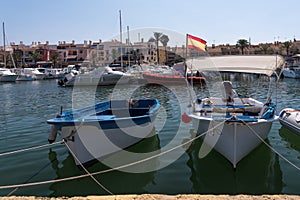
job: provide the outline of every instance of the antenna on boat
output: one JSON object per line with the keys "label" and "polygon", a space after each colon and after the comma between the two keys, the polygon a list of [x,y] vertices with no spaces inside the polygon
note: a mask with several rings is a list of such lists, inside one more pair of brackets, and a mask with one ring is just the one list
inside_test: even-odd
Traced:
{"label": "antenna on boat", "polygon": [[60,115],[62,115],[63,107],[62,105],[60,108]]}

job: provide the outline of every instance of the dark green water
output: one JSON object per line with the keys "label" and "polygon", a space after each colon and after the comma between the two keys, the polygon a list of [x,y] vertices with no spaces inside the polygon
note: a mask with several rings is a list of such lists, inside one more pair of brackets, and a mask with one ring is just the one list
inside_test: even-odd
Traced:
{"label": "dark green water", "polygon": [[[198,154],[201,144],[201,140],[196,140],[189,146],[182,147],[143,163],[127,168],[126,171],[138,171],[142,169],[148,169],[143,173],[130,173],[122,171],[117,171],[101,174],[95,176],[105,187],[115,194],[152,193],[177,194],[181,193],[218,194],[280,194],[300,194],[300,172],[278,156],[273,151],[263,144],[253,151],[238,164],[237,169],[233,170],[232,165],[215,151],[211,151],[205,158],[199,159]],[[55,116],[63,105],[64,110],[72,108],[76,100],[76,106],[85,105],[91,102],[111,98],[113,91],[125,97],[130,93],[133,86],[127,86],[117,90],[112,87],[91,88],[87,87],[74,89],[57,87],[56,81],[36,81],[32,82],[12,83],[0,83],[0,122],[0,153],[46,144],[50,127],[45,121]],[[62,143],[54,146],[6,156],[0,156],[0,186],[7,185],[53,180],[84,174],[86,173],[75,166],[73,158]],[[130,152],[144,153],[156,151],[161,152],[176,146],[194,137],[191,124],[180,123],[182,107],[188,102],[188,95],[185,88],[174,86],[167,87],[153,86],[143,86],[133,92],[133,97],[141,97],[158,98],[162,105],[162,108],[155,123],[154,135],[129,148]],[[0,195],[5,196],[13,191],[12,195],[63,196],[108,194],[89,177],[69,181],[52,183],[15,189],[0,189]],[[274,122],[267,141],[273,148],[296,165],[300,167],[300,136],[282,127],[279,122]],[[300,109],[300,80],[284,79],[278,83],[277,101],[279,110],[288,107]],[[257,89],[257,82],[255,78],[249,79],[232,79],[234,85],[242,94],[257,94],[255,97],[262,101],[266,95],[267,81],[263,88]],[[102,163],[97,163],[87,169],[91,172],[97,172],[109,168]],[[203,94],[203,88],[195,87],[195,92]]]}

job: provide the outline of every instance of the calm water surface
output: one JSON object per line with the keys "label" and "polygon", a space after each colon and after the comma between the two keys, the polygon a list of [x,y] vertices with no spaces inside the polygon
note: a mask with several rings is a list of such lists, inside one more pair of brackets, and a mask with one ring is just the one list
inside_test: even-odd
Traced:
{"label": "calm water surface", "polygon": [[[143,173],[129,173],[121,171],[115,171],[94,176],[114,194],[153,193],[176,194],[180,193],[219,194],[272,194],[276,193],[295,194],[300,194],[300,172],[278,156],[273,151],[263,144],[242,160],[235,171],[230,163],[216,152],[212,150],[204,159],[199,159],[198,154],[202,141],[197,139],[189,146],[183,146],[167,154],[155,158],[148,162],[131,167],[140,169],[146,166],[156,168],[167,165],[160,169]],[[7,83],[0,83],[0,122],[0,153],[46,144],[51,127],[45,121],[56,116],[62,106],[64,110],[71,109],[75,100],[78,107],[97,101],[112,98],[113,91],[125,97],[132,92],[133,86],[127,86],[117,90],[112,87],[91,88],[87,87],[74,89],[58,87],[55,80],[51,81],[42,81]],[[8,185],[52,180],[84,174],[86,173],[75,166],[74,160],[62,143],[54,146],[0,157],[0,185]],[[176,87],[142,86],[133,92],[133,97],[141,97],[158,98],[161,103],[162,107],[155,123],[154,136],[146,139],[128,149],[133,152],[151,152],[157,150],[161,152],[172,147],[179,145],[195,136],[191,124],[181,123],[181,111],[188,101],[188,96],[185,88]],[[0,189],[0,196],[9,195],[66,196],[100,194],[107,194],[90,177],[75,180],[13,189]],[[275,122],[269,135],[267,142],[277,151],[296,165],[300,167],[300,136],[282,127],[279,122]],[[278,110],[288,107],[300,109],[300,80],[284,79],[278,83],[277,100]],[[253,97],[263,100],[266,94],[268,83],[263,83],[263,88],[257,89],[257,80],[251,76],[250,79],[232,78],[233,84],[241,94],[248,95],[257,94]],[[88,168],[89,172],[97,172],[109,168],[100,162]],[[203,89],[195,86],[195,91],[201,96],[207,95]]]}

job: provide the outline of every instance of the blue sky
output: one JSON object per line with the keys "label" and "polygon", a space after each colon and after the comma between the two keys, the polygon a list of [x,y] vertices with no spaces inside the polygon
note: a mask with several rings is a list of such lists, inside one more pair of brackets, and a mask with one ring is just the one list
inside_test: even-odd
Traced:
{"label": "blue sky", "polygon": [[[5,22],[6,31],[6,35],[9,42],[15,42],[24,41],[27,45],[34,41],[48,42],[55,44],[59,41],[69,41],[74,40],[78,43],[83,43],[84,40],[90,40],[95,41],[99,39],[108,40],[119,33],[119,10],[122,10],[122,27],[125,32],[128,25],[131,30],[149,28],[154,31],[157,28],[169,30],[177,32],[183,35],[187,33],[200,37],[206,40],[210,46],[212,43],[219,44],[235,44],[238,39],[249,39],[251,36],[251,44],[257,44],[263,42],[274,42],[274,40],[284,41],[294,39],[300,39],[300,28],[299,24],[300,14],[299,10],[300,6],[300,0],[254,0],[248,1],[226,0],[150,0],[86,0],[82,1],[68,0],[2,0],[1,5],[0,20]],[[135,33],[131,36],[132,40],[138,39]],[[147,41],[150,36],[141,34]],[[2,36],[0,40],[2,46]]]}

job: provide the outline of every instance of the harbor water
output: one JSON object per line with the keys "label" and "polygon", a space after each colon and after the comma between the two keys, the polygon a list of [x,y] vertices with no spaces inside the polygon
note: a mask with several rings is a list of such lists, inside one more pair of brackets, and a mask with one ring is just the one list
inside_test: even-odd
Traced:
{"label": "harbor water", "polygon": [[[266,141],[273,149],[262,144],[238,163],[236,171],[225,158],[215,151],[211,151],[206,157],[200,159],[198,155],[202,142],[200,138],[190,143],[185,143],[195,137],[191,123],[182,123],[181,118],[182,112],[189,101],[189,95],[186,89],[176,86],[143,85],[137,88],[134,84],[117,88],[110,86],[67,88],[69,87],[58,87],[56,80],[35,81],[10,83],[0,83],[0,154],[46,144],[51,127],[45,120],[55,117],[61,109],[66,110],[107,99],[124,97],[141,98],[157,98],[160,102],[162,107],[155,123],[154,136],[145,139],[128,149],[128,152],[143,153],[149,153],[153,158],[142,163],[138,163],[119,170],[96,174],[95,178],[113,194],[140,194],[144,193],[167,194],[293,194],[300,195],[300,171],[279,156],[275,151],[300,168],[300,136],[282,127],[278,121],[273,124],[271,131]],[[52,180],[51,183],[0,190],[0,196],[12,195],[63,196],[109,195],[90,177],[85,177],[72,180],[60,181],[61,179],[87,174],[84,170],[79,169],[75,164],[74,159],[63,144],[57,144],[52,146],[6,155],[0,156],[0,186],[40,182]],[[272,92],[278,97],[272,100],[277,102],[277,110],[289,107],[300,110],[300,81],[295,79],[283,79],[278,82],[277,91]],[[250,95],[262,101],[267,97],[268,81],[263,82],[259,87],[256,77],[240,78],[232,77],[233,85],[240,94]],[[111,168],[108,161],[103,163],[99,162],[87,168],[91,173],[104,171]],[[200,86],[194,86],[195,93],[203,97],[207,95],[204,88]],[[124,158],[119,161],[119,165],[127,164],[131,161]],[[62,140],[58,135],[56,141]],[[150,152],[159,152],[154,155]]]}

